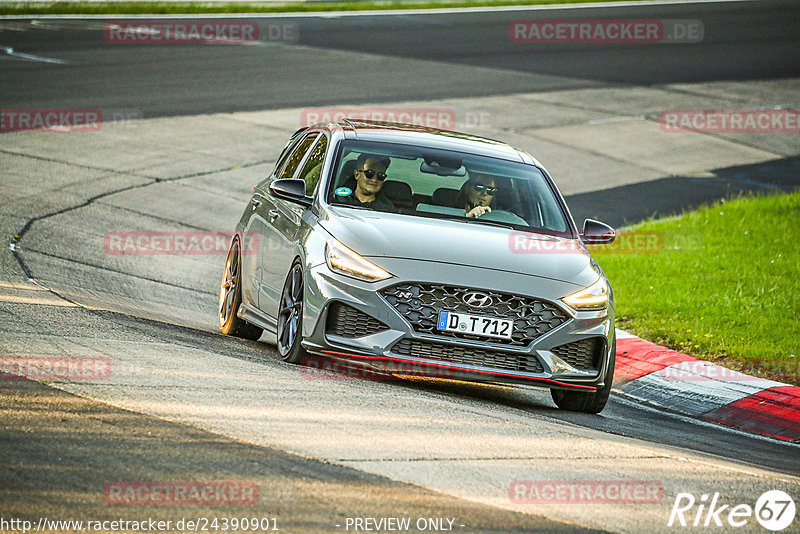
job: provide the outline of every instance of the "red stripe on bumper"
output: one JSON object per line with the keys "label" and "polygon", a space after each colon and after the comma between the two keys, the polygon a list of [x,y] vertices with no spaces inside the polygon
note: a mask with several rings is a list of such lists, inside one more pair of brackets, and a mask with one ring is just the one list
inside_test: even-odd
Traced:
{"label": "red stripe on bumper", "polygon": [[424,366],[434,367],[459,371],[467,373],[474,373],[509,377],[529,380],[546,382],[566,387],[591,390],[596,391],[597,387],[591,386],[577,385],[556,381],[556,380],[532,377],[508,373],[484,371],[467,369],[457,367],[410,360],[400,358],[381,356],[370,356],[325,350],[321,350],[322,353],[360,359],[375,360],[384,360],[408,363]]}

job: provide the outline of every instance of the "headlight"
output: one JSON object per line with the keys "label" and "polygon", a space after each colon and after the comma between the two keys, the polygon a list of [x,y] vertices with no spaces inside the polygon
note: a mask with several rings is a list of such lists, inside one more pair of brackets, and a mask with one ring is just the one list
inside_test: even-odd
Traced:
{"label": "headlight", "polygon": [[328,267],[335,272],[361,280],[372,282],[383,280],[391,277],[392,275],[386,271],[345,246],[335,239],[331,239],[326,244],[325,256]]}
{"label": "headlight", "polygon": [[610,291],[607,283],[605,279],[601,277],[593,284],[583,289],[569,295],[561,299],[565,303],[576,311],[599,310],[607,308],[608,304]]}

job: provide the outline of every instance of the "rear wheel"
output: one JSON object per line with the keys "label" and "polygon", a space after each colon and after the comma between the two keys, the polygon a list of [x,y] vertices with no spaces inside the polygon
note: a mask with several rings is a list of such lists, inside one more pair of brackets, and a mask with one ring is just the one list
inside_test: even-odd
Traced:
{"label": "rear wheel", "polygon": [[563,390],[551,389],[551,396],[558,407],[565,410],[572,411],[596,414],[602,411],[606,404],[612,388],[613,374],[615,364],[616,342],[615,340],[612,347],[610,359],[609,372],[605,380],[605,384],[602,388],[592,392],[586,392],[570,390]]}
{"label": "rear wheel", "polygon": [[304,290],[302,265],[297,261],[293,265],[286,279],[280,300],[277,327],[277,344],[282,360],[292,363],[301,363],[309,354],[301,347],[302,333],[303,300]]}
{"label": "rear wheel", "polygon": [[221,332],[225,334],[251,340],[258,340],[263,333],[263,329],[250,324],[238,317],[237,315],[241,302],[241,249],[238,237],[234,237],[227,259],[220,289],[219,306],[219,324]]}

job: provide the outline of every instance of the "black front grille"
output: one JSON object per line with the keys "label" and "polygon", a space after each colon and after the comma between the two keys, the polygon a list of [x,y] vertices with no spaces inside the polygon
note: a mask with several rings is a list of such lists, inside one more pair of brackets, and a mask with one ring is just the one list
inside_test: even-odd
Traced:
{"label": "black front grille", "polygon": [[[492,303],[484,308],[471,307],[462,298],[469,293],[479,290],[438,284],[411,283],[396,285],[383,290],[382,295],[399,313],[409,321],[416,332],[470,339],[481,339],[493,342],[519,346],[527,346],[537,338],[567,321],[569,317],[552,303],[540,299],[490,291],[479,291],[490,297]],[[437,329],[438,312],[442,310],[513,319],[514,325],[511,340],[483,338],[461,333],[441,331]]]}
{"label": "black front grille", "polygon": [[602,357],[602,350],[604,346],[602,338],[595,337],[565,344],[551,349],[551,352],[569,364],[577,369],[586,370],[598,370]]}
{"label": "black front grille", "polygon": [[339,302],[335,302],[330,305],[328,312],[326,326],[326,333],[351,338],[356,338],[384,331],[390,329],[387,325],[363,312],[345,304]]}
{"label": "black front grille", "polygon": [[536,373],[543,373],[543,366],[536,356],[524,354],[513,354],[487,349],[449,345],[449,344],[407,339],[403,339],[394,345],[391,351],[397,354],[419,358],[431,359],[454,363],[467,364],[511,371],[518,371]]}

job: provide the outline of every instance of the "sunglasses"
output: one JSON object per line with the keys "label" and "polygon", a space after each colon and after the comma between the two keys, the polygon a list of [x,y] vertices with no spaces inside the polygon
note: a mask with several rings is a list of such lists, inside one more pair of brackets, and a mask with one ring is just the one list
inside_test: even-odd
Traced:
{"label": "sunglasses", "polygon": [[379,172],[370,169],[366,170],[356,169],[356,172],[362,172],[367,179],[372,179],[374,176],[378,181],[383,181],[387,178],[387,174],[383,172]]}
{"label": "sunglasses", "polygon": [[476,190],[474,191],[480,192],[484,191],[489,195],[494,195],[497,191],[497,187],[485,186],[487,185],[482,184],[474,183],[476,184],[472,184],[472,187]]}

